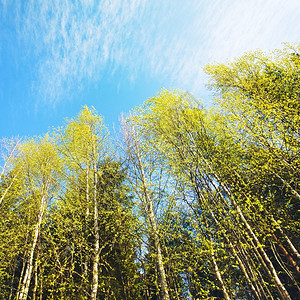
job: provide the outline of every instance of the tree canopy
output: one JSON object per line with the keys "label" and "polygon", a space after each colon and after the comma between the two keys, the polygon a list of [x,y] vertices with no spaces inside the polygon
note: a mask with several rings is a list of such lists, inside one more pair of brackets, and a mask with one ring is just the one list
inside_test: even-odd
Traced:
{"label": "tree canopy", "polygon": [[300,45],[287,46],[268,55],[260,51],[249,53],[229,63],[206,65],[205,70],[209,77],[209,86],[214,92],[215,106],[207,110],[194,96],[184,91],[164,89],[132,111],[128,117],[122,119],[120,136],[117,141],[111,138],[102,118],[94,108],[84,107],[78,116],[66,121],[63,127],[54,130],[39,138],[2,140],[1,153],[3,157],[0,178],[0,299],[143,299],[147,300],[192,299],[298,299],[300,295],[299,240],[300,160]]}

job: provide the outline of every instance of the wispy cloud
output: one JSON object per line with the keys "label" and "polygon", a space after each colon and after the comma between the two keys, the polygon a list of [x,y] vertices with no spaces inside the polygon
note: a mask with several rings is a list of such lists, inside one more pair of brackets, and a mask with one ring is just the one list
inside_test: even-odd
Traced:
{"label": "wispy cloud", "polygon": [[90,1],[39,1],[31,0],[23,7],[24,13],[20,21],[23,25],[19,31],[19,35],[36,59],[35,64],[37,72],[33,87],[44,100],[56,101],[71,92],[82,88],[84,82],[99,80],[105,67],[116,68],[121,64],[127,50],[122,45],[126,40],[126,27],[130,25],[135,15],[141,7],[140,2],[124,1],[102,1],[100,5]]}
{"label": "wispy cloud", "polygon": [[[38,98],[52,104],[83,89],[87,83],[97,83],[104,74],[108,74],[120,69],[127,71],[128,77],[133,78],[144,71],[155,77],[162,78],[171,85],[199,93],[203,87],[204,77],[201,67],[212,61],[224,61],[252,49],[261,48],[265,50],[280,47],[281,42],[296,42],[300,37],[300,8],[297,0],[243,0],[220,0],[210,1],[188,0],[148,1],[138,0],[90,1],[46,0],[30,0],[17,9],[16,20],[18,27],[19,44],[25,48],[35,71],[32,88]],[[8,12],[7,1],[3,1],[1,13]]]}

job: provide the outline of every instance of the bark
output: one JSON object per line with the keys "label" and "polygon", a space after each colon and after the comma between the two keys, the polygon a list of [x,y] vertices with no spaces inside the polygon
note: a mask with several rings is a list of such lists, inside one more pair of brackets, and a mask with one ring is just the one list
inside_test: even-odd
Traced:
{"label": "bark", "polygon": [[251,227],[245,218],[240,208],[237,204],[233,198],[232,194],[231,196],[231,201],[235,208],[236,208],[239,215],[251,236],[255,242],[258,249],[268,267],[277,286],[277,288],[280,294],[282,299],[288,300],[292,300],[288,292],[282,283],[277,274],[276,270],[273,265],[270,259],[264,250],[256,235],[253,231]]}
{"label": "bark", "polygon": [[39,254],[39,250],[37,253],[36,262],[35,260],[34,275],[34,284],[33,295],[32,300],[36,300],[36,295],[38,284],[38,266]]}
{"label": "bark", "polygon": [[216,275],[217,278],[222,289],[224,297],[226,300],[230,300],[230,298],[228,294],[223,280],[220,272],[216,261],[215,258],[213,250],[212,251],[212,260],[214,267]]}
{"label": "bark", "polygon": [[219,183],[223,191],[226,192],[229,197],[232,204],[235,208],[242,221],[246,228],[256,245],[256,247],[255,247],[261,255],[265,264],[266,264],[268,270],[271,274],[272,279],[275,281],[278,290],[281,297],[281,299],[287,300],[291,300],[291,298],[288,292],[282,283],[270,259],[264,250],[262,245],[259,241],[256,235],[253,231],[250,225],[246,219],[239,206],[236,202],[234,198],[234,197],[230,191],[222,182],[219,178],[218,176],[213,170],[210,164],[202,155],[198,150],[198,152],[201,157],[211,173],[215,175],[214,176]]}
{"label": "bark", "polygon": [[149,217],[153,235],[154,238],[155,248],[157,256],[157,261],[158,265],[159,275],[161,290],[162,299],[165,300],[169,300],[168,286],[166,278],[162,255],[161,250],[160,242],[157,227],[155,217],[153,209],[153,203],[150,197],[146,182],[144,171],[144,169],[138,153],[137,152],[139,164],[143,185],[144,193],[146,201],[147,210],[148,217]]}
{"label": "bark", "polygon": [[36,225],[33,242],[31,248],[29,260],[27,264],[26,272],[25,273],[20,290],[17,296],[17,300],[26,300],[28,296],[29,288],[31,280],[33,265],[34,255],[40,232],[40,229],[43,218],[44,213],[46,206],[46,197],[47,196],[43,195],[41,201],[40,211],[38,217],[38,221]]}
{"label": "bark", "polygon": [[154,239],[155,250],[157,258],[157,262],[159,275],[160,291],[162,300],[170,300],[170,298],[168,290],[168,286],[166,278],[165,267],[164,269],[163,259],[158,231],[153,208],[153,203],[148,188],[143,164],[141,159],[139,147],[137,140],[136,140],[134,131],[130,133],[129,129],[124,126],[123,130],[125,139],[129,138],[129,140],[126,140],[130,158],[132,161],[136,161],[136,166],[138,175],[142,183],[143,190],[143,194],[145,201],[144,205],[146,215],[149,219],[151,227],[152,235]]}
{"label": "bark", "polygon": [[276,235],[273,233],[272,235],[274,240],[275,240],[279,248],[282,253],[290,263],[293,268],[293,269],[299,278],[300,278],[300,271],[299,267],[295,261],[291,256],[284,246],[282,244],[278,239]]}
{"label": "bark", "polygon": [[152,201],[150,201],[149,206],[149,216],[154,238],[155,248],[157,256],[157,259],[159,274],[161,289],[162,300],[169,300],[170,298],[169,299],[168,287],[163,262],[163,258],[162,256],[160,243],[159,236],[157,231],[157,227],[153,210],[153,206]]}
{"label": "bark", "polygon": [[[90,190],[89,183],[89,166],[87,166],[86,173],[86,203],[87,207],[86,210],[86,224],[88,224],[89,214],[90,216],[90,210],[89,206],[90,202],[89,197]],[[84,277],[85,281],[87,279],[88,271],[88,255],[84,252],[85,257],[84,260]]]}
{"label": "bark", "polygon": [[94,250],[93,269],[93,273],[91,296],[91,300],[96,300],[97,298],[99,275],[98,274],[100,251],[100,240],[98,218],[98,209],[97,188],[97,169],[96,162],[94,162],[94,214],[94,231],[95,239]]}
{"label": "bark", "polygon": [[[290,247],[292,251],[295,256],[300,262],[300,255],[299,253],[291,241],[286,234],[285,234],[280,226],[278,226],[278,230],[279,230],[281,234],[284,238]],[[299,265],[298,268],[299,270]]]}
{"label": "bark", "polygon": [[[215,222],[220,229],[222,234],[230,248],[233,254],[237,260],[240,267],[245,277],[247,282],[251,289],[256,299],[259,300],[260,298],[259,294],[253,284],[251,278],[250,280],[250,275],[248,275],[248,273],[246,269],[246,267],[239,256],[238,253],[235,248],[231,241],[229,239],[225,231],[222,226],[218,221],[214,215],[214,214],[210,209],[210,212]],[[257,281],[255,280],[254,280],[255,282]]]}
{"label": "bark", "polygon": [[[17,296],[18,298],[18,294],[21,288],[23,276],[25,271],[25,267],[27,263],[27,250],[26,250],[23,256],[22,262],[23,261],[21,273],[19,279],[18,287],[17,292]],[[27,238],[26,236],[26,240],[25,244],[27,244]]]}

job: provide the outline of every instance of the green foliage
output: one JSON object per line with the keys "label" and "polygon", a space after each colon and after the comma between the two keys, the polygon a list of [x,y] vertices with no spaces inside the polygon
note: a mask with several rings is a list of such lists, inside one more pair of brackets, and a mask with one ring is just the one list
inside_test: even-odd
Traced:
{"label": "green foliage", "polygon": [[123,123],[123,143],[118,157],[102,119],[93,108],[84,107],[80,114],[53,133],[21,142],[17,140],[4,141],[2,149],[3,163],[0,176],[0,299],[7,299],[172,299],[299,299],[300,257],[299,253],[300,147],[300,72],[299,45],[288,45],[268,55],[260,51],[249,53],[227,64],[208,65],[205,69],[210,78],[209,86],[215,91],[215,107],[207,111],[191,94],[177,90],[163,90],[136,109]]}

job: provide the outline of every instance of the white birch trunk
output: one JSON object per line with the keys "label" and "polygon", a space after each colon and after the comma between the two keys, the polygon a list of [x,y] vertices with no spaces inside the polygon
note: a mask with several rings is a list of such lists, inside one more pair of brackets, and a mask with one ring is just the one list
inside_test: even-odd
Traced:
{"label": "white birch trunk", "polygon": [[98,181],[97,174],[97,167],[95,162],[94,165],[94,228],[95,240],[94,249],[93,270],[92,288],[91,293],[91,300],[96,300],[97,298],[98,284],[98,274],[100,250],[100,238],[99,234],[98,213],[98,209],[97,188],[97,179]]}
{"label": "white birch trunk", "polygon": [[266,253],[263,248],[256,235],[253,231],[251,227],[246,219],[239,206],[235,201],[234,197],[231,193],[218,177],[213,170],[208,161],[203,158],[203,159],[205,163],[209,169],[214,175],[224,191],[230,196],[230,200],[237,211],[241,219],[248,231],[250,235],[253,239],[254,240],[259,251],[268,267],[269,271],[270,271],[275,282],[280,295],[282,299],[287,300],[292,300],[288,292],[282,283],[271,261]]}
{"label": "white birch trunk", "polygon": [[163,260],[157,227],[154,213],[153,208],[153,203],[150,197],[146,182],[146,180],[143,166],[140,157],[138,150],[137,148],[137,154],[138,162],[141,174],[142,183],[143,183],[144,194],[146,201],[147,213],[150,220],[150,222],[154,239],[156,255],[157,255],[157,260],[159,275],[159,279],[161,288],[161,292],[162,300],[168,300],[170,299],[168,290],[168,286],[166,278],[165,269],[164,270]]}
{"label": "white birch trunk", "polygon": [[214,267],[216,275],[217,278],[222,289],[224,297],[226,300],[230,300],[230,298],[228,294],[223,280],[220,272],[216,261],[215,258],[213,250],[212,252],[212,260]]}
{"label": "white birch trunk", "polygon": [[23,278],[20,290],[17,296],[17,300],[26,300],[28,296],[29,288],[31,280],[32,273],[33,267],[33,263],[35,250],[40,232],[40,227],[42,222],[45,209],[46,205],[46,197],[47,196],[43,195],[41,201],[40,211],[38,217],[38,221],[35,229],[33,242],[31,248],[30,255],[27,266],[25,274]]}

